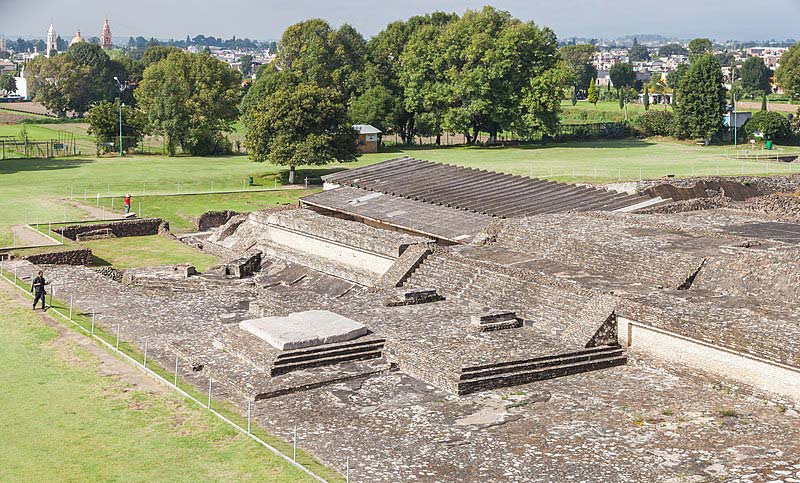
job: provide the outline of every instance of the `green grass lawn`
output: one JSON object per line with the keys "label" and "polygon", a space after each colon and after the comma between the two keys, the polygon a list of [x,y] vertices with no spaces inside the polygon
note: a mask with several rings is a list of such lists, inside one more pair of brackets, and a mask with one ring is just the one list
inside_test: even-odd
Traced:
{"label": "green grass lawn", "polygon": [[0,467],[0,481],[198,481],[221,480],[282,481],[311,481],[307,476],[189,401],[172,394],[159,394],[132,388],[115,376],[101,375],[98,370],[100,363],[96,355],[72,341],[59,337],[54,329],[45,325],[26,305],[20,305],[6,291],[0,291],[0,382],[4,390],[0,392],[0,451],[3,463]]}
{"label": "green grass lawn", "polygon": [[[299,197],[316,192],[317,188],[308,190],[287,190],[213,194],[195,195],[134,197],[132,201],[132,210],[137,212],[141,208],[142,214],[146,217],[156,217],[169,221],[171,232],[186,232],[195,230],[196,226],[192,218],[209,211],[233,210],[241,213],[255,211],[277,205],[295,205]],[[123,197],[113,197],[113,210],[122,213]],[[100,198],[99,203],[110,211],[112,206],[112,198]]]}
{"label": "green grass lawn", "polygon": [[111,265],[116,268],[123,269],[145,266],[170,265],[181,263],[188,263],[194,266],[201,273],[220,261],[217,257],[201,252],[178,241],[159,235],[105,239],[82,242],[82,244],[91,249],[95,258],[95,263],[99,265]]}
{"label": "green grass lawn", "polygon": [[[134,210],[140,196],[182,192],[243,189],[248,176],[253,176],[257,188],[280,186],[288,177],[288,168],[265,163],[254,163],[245,156],[203,157],[130,156],[125,158],[103,157],[84,157],[61,159],[28,159],[0,161],[0,234],[0,239],[9,240],[8,224],[71,220],[86,218],[86,213],[62,202],[65,197],[96,199],[97,195],[122,195],[129,191],[134,197]],[[567,181],[599,183],[665,176],[724,175],[750,174],[786,173],[795,168],[789,165],[724,159],[725,147],[715,146],[704,147],[673,141],[627,139],[612,141],[573,142],[545,146],[499,147],[408,147],[392,148],[380,153],[363,155],[356,162],[318,167],[298,167],[297,181],[302,183],[305,176],[313,178],[338,170],[365,165],[405,154],[425,159],[523,175],[530,175]],[[158,215],[175,222],[176,228],[186,227],[185,217],[180,214],[196,216],[201,199],[183,202],[166,199],[155,204],[153,211],[142,207],[145,215]],[[229,200],[233,206],[247,207],[252,199],[237,200],[209,199],[209,209],[225,209]]]}

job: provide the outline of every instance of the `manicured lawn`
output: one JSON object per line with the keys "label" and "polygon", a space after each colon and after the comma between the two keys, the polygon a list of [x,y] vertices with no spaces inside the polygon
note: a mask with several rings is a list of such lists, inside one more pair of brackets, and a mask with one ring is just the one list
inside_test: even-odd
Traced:
{"label": "manicured lawn", "polygon": [[218,258],[190,247],[178,241],[159,235],[96,240],[83,242],[84,246],[91,248],[98,264],[108,264],[120,269],[139,267],[144,266],[171,265],[181,263],[189,263],[201,272],[206,270],[211,266],[219,262]]}
{"label": "manicured lawn", "polygon": [[6,291],[0,291],[0,386],[0,427],[1,481],[198,481],[221,480],[280,481],[311,481],[308,477],[190,402],[174,395],[137,390],[113,375],[100,375],[97,355],[69,340],[58,336],[54,329],[47,326],[26,305],[19,305]]}
{"label": "manicured lawn", "polygon": [[[172,232],[183,232],[195,230],[196,226],[192,218],[209,211],[233,210],[240,213],[255,211],[277,205],[295,205],[299,197],[316,192],[317,188],[308,190],[288,190],[192,195],[168,196],[149,196],[132,198],[132,211],[137,211],[141,208],[141,215],[148,217],[157,217],[168,221]],[[113,202],[115,211],[122,213],[123,197],[114,197]],[[100,198],[100,206],[105,206],[110,212],[112,203],[111,198]]]}

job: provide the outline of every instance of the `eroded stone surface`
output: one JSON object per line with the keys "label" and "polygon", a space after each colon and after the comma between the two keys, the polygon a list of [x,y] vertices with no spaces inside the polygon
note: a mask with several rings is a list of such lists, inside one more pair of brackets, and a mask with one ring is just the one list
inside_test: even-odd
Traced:
{"label": "eroded stone surface", "polygon": [[351,340],[369,333],[365,325],[348,318],[325,310],[314,310],[289,314],[285,317],[266,317],[239,322],[240,328],[266,341],[279,350],[292,350]]}

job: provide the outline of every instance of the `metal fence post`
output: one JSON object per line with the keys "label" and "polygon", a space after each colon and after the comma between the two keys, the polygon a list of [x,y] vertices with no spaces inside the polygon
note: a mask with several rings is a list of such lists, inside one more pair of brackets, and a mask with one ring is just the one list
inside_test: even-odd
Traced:
{"label": "metal fence post", "polygon": [[73,316],[73,295],[70,295],[70,300],[69,315],[69,319],[72,320]]}
{"label": "metal fence post", "polygon": [[251,410],[252,404],[250,400],[248,400],[247,417],[247,433],[250,434],[251,432]]}
{"label": "metal fence post", "polygon": [[350,479],[350,474],[349,459],[349,455],[346,459],[346,482],[349,483]]}
{"label": "metal fence post", "polygon": [[208,400],[207,405],[208,409],[211,409],[211,404],[212,384],[212,379],[210,376],[209,380],[208,395]]}
{"label": "metal fence post", "polygon": [[174,380],[174,384],[177,388],[178,384],[178,371],[179,361],[179,357],[180,356],[176,355],[175,364]]}
{"label": "metal fence post", "polygon": [[144,343],[144,351],[143,366],[146,370],[147,364],[147,356],[148,344],[148,340],[149,339],[145,338]]}
{"label": "metal fence post", "polygon": [[293,432],[293,461],[296,462],[297,450],[297,430],[295,425]]}
{"label": "metal fence post", "polygon": [[93,310],[92,314],[91,325],[91,334],[94,335],[95,319],[95,314]]}
{"label": "metal fence post", "polygon": [[116,335],[115,348],[118,352],[119,351],[119,347],[120,331],[120,326],[118,323],[117,326]]}

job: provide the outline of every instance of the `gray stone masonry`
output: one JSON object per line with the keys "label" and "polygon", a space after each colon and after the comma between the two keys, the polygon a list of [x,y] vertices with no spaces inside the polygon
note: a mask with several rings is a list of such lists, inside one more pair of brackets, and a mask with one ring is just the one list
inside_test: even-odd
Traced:
{"label": "gray stone masonry", "polygon": [[72,240],[76,240],[80,234],[94,232],[101,230],[107,230],[116,237],[125,237],[155,235],[164,230],[168,231],[168,225],[163,220],[156,218],[150,219],[136,219],[116,221],[105,223],[81,224],[68,225],[55,228],[54,231]]}
{"label": "gray stone masonry", "polygon": [[46,253],[35,254],[23,256],[22,259],[38,265],[90,265],[92,262],[92,251],[88,248],[81,248],[71,250],[46,252]]}
{"label": "gray stone masonry", "polygon": [[391,294],[384,302],[385,306],[390,307],[428,303],[441,301],[445,298],[437,293],[436,289],[426,288],[417,288],[413,289],[396,289]]}

